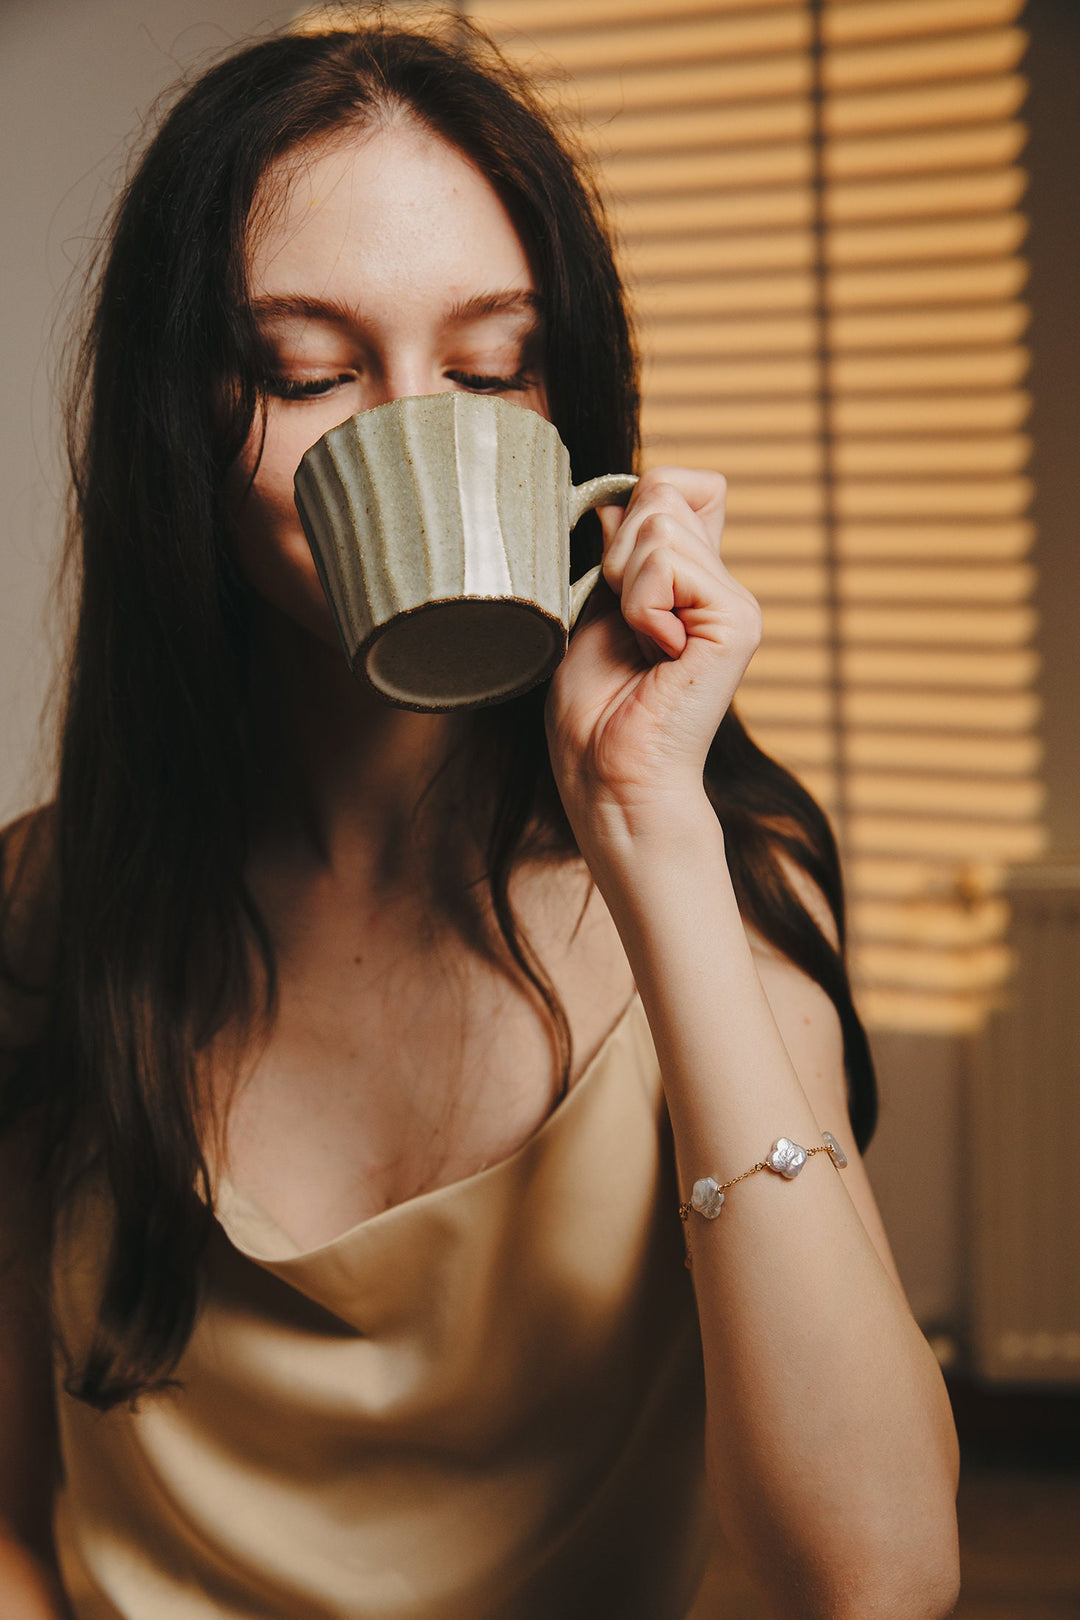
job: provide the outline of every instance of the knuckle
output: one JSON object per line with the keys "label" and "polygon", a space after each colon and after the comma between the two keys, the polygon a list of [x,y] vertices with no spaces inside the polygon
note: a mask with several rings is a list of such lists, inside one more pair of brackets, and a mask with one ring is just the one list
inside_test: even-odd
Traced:
{"label": "knuckle", "polygon": [[660,508],[673,510],[686,505],[685,498],[672,480],[664,476],[665,469],[656,469],[643,475],[638,486],[638,503]]}
{"label": "knuckle", "polygon": [[670,545],[675,539],[680,527],[673,514],[665,510],[656,510],[651,512],[643,518],[638,531],[639,541],[657,545]]}

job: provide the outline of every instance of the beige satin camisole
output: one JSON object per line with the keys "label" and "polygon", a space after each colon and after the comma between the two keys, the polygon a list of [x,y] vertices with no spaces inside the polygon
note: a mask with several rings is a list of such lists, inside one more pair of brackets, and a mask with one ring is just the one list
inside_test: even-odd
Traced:
{"label": "beige satin camisole", "polygon": [[[313,1251],[302,1252],[233,1186],[220,1186],[198,1320],[178,1371],[182,1389],[103,1415],[59,1393],[64,1482],[56,1520],[63,1572],[78,1620],[543,1620],[687,1620],[712,1541],[703,1477],[703,1388],[695,1307],[683,1257],[671,1141],[648,1024],[636,997],[565,1100],[509,1160],[385,1211]],[[77,1356],[92,1324],[107,1224],[103,1202],[89,1195],[72,1210],[57,1241],[53,1278],[61,1333]]]}

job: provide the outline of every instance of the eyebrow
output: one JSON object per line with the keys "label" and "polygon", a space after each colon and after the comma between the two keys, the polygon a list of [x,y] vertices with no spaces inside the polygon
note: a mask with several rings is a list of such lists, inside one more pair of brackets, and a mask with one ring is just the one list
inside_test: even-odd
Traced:
{"label": "eyebrow", "polygon": [[459,324],[493,315],[504,313],[527,313],[538,316],[542,308],[542,299],[538,293],[531,289],[485,293],[454,303],[448,313],[448,318],[452,323]]}
{"label": "eyebrow", "polygon": [[[296,318],[320,320],[345,325],[355,321],[355,311],[338,299],[318,298],[301,294],[260,295],[251,301],[252,312],[257,318]],[[543,299],[535,291],[518,289],[483,293],[455,302],[447,312],[448,324],[459,325],[505,313],[540,314]]]}

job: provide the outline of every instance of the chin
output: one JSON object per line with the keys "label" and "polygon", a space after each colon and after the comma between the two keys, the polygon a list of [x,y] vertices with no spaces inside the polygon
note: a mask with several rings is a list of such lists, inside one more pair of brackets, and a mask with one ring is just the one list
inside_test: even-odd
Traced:
{"label": "chin", "polygon": [[273,634],[280,636],[289,632],[333,650],[344,661],[339,638],[329,607],[316,577],[313,583],[305,579],[289,581],[275,581],[271,584],[249,579],[255,613]]}

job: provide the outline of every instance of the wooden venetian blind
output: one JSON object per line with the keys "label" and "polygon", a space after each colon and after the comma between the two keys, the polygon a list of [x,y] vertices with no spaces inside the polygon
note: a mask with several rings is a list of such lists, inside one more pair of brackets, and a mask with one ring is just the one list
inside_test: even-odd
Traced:
{"label": "wooden venetian blind", "polygon": [[613,207],[646,350],[645,460],[715,466],[730,478],[728,559],[765,607],[765,642],[745,681],[740,708],[761,744],[798,773],[830,811],[845,853],[861,1007],[875,1027],[948,1031],[973,1029],[1008,968],[999,880],[1005,863],[1034,854],[1041,843],[1031,593],[1023,241],[1020,0],[479,0],[465,8],[549,86],[554,105],[588,133]]}

